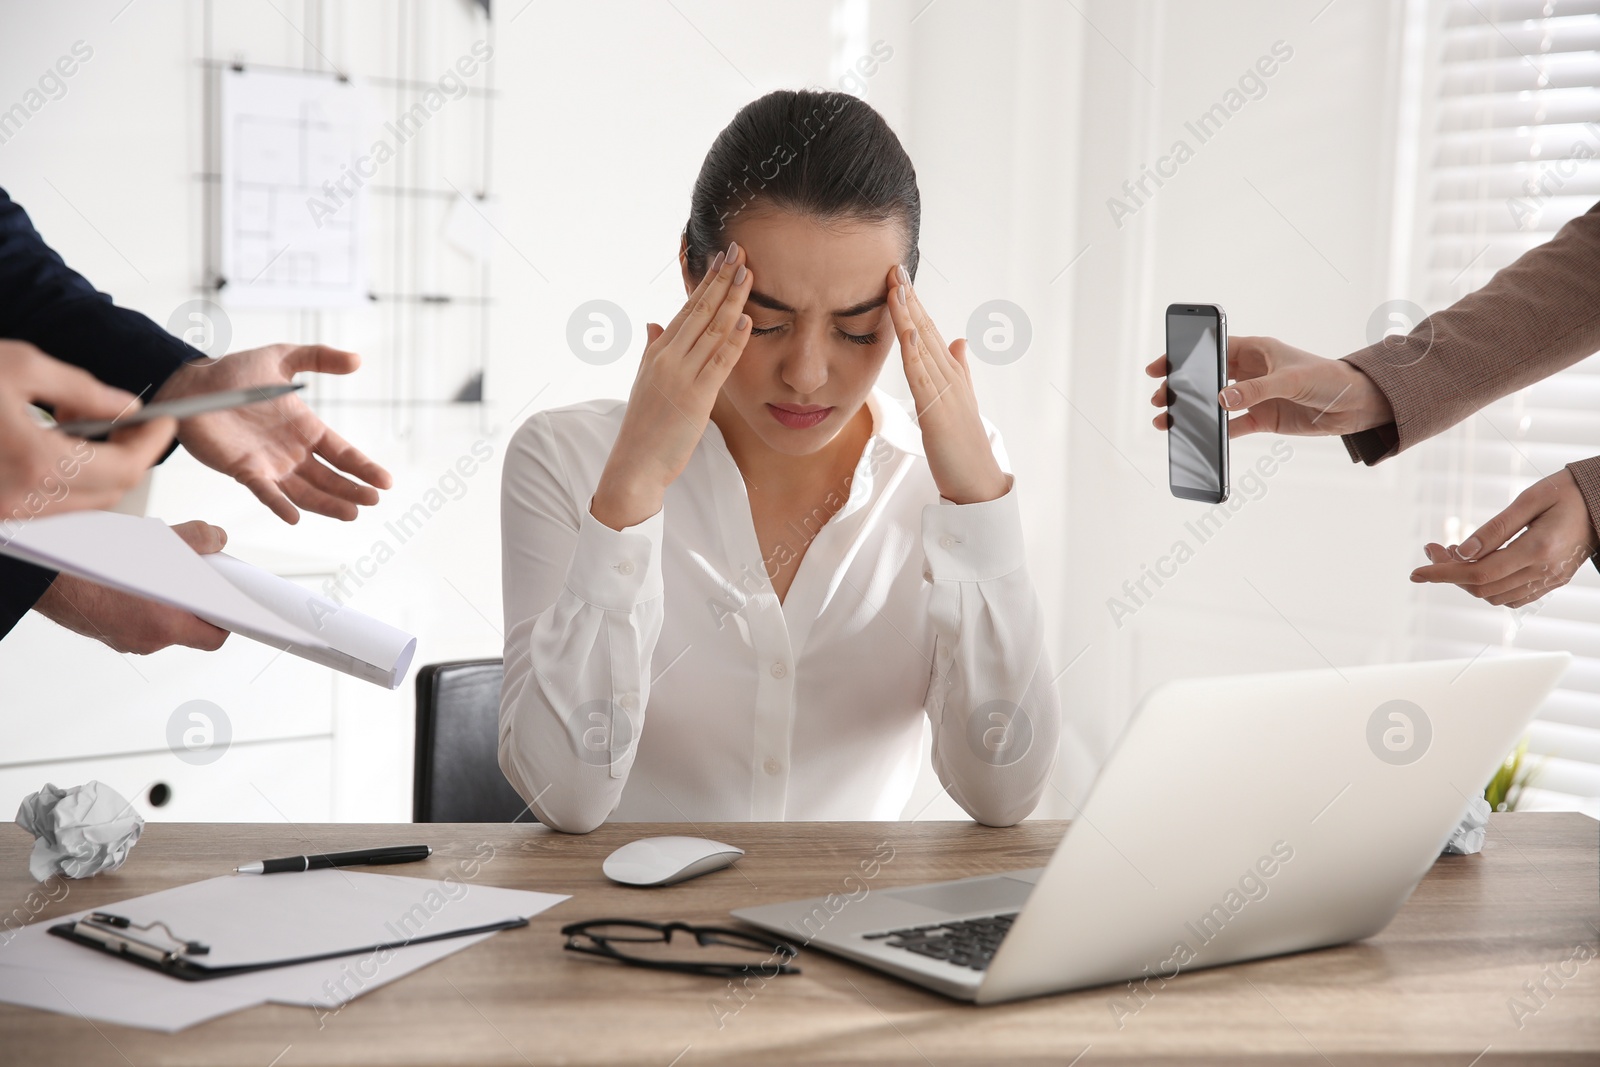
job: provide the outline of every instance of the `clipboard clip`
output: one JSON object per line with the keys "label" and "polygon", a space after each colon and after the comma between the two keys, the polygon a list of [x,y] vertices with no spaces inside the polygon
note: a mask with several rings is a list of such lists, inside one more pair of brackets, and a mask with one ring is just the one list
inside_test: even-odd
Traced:
{"label": "clipboard clip", "polygon": [[[171,964],[195,955],[209,954],[209,946],[199,941],[178,938],[165,923],[160,920],[138,926],[125,917],[103,912],[94,912],[85,918],[77,920],[73,927],[73,932],[102,944],[111,951],[139,957],[161,964]],[[146,932],[158,927],[165,934],[169,944],[163,945],[124,931]]]}

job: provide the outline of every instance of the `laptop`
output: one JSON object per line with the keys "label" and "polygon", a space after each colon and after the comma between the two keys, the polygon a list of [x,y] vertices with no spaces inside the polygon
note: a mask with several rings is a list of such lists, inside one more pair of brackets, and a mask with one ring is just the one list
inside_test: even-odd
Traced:
{"label": "laptop", "polygon": [[930,884],[740,908],[732,915],[803,946],[813,946],[961,1000],[991,1003],[1118,982],[1159,983],[1199,968],[1341,944],[1380,932],[1403,905],[1572,659],[1560,652],[1176,681],[1147,694],[1045,867]]}

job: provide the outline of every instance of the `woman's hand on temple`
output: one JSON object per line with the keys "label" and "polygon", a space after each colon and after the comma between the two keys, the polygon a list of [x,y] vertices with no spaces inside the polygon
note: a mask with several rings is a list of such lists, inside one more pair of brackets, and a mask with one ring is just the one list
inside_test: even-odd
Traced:
{"label": "woman's hand on temple", "polygon": [[[1327,359],[1292,347],[1272,337],[1229,337],[1227,364],[1230,383],[1220,392],[1219,404],[1229,412],[1246,412],[1229,421],[1229,439],[1251,433],[1268,432],[1289,435],[1344,435],[1385,425],[1395,420],[1388,400],[1368,376],[1348,361]],[[1147,376],[1164,379],[1169,373],[1165,354],[1145,367]],[[1168,384],[1163,380],[1150,399],[1153,406],[1164,409],[1169,406]],[[1153,418],[1153,426],[1162,430],[1170,429],[1170,414],[1164,410]]]}
{"label": "woman's hand on temple", "polygon": [[941,496],[959,505],[997,499],[1009,491],[1010,481],[994,457],[980,414],[967,360],[968,346],[964,338],[947,346],[911,286],[906,270],[898,265],[889,272],[889,312],[899,342],[907,381],[910,385],[930,469]]}
{"label": "woman's hand on temple", "polygon": [[666,488],[683,472],[707,426],[714,401],[751,337],[751,318],[742,311],[754,279],[744,263],[746,253],[734,243],[718,254],[678,314],[664,329],[653,322],[647,326],[648,341],[618,434],[590,505],[591,515],[615,530],[638,524],[661,510]]}

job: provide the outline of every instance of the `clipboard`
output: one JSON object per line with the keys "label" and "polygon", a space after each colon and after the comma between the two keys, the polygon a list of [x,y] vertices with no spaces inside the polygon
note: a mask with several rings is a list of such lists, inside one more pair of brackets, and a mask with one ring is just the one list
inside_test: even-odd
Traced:
{"label": "clipboard", "polygon": [[[349,956],[396,950],[406,946],[527,926],[528,918],[516,917],[496,922],[392,941],[297,957],[212,967],[197,958],[209,954],[209,947],[198,941],[186,941],[176,937],[164,922],[157,921],[140,926],[123,917],[104,912],[95,912],[74,922],[65,922],[48,927],[48,933],[109,954],[183,981],[200,981]],[[165,936],[150,933],[154,927],[161,927]]]}

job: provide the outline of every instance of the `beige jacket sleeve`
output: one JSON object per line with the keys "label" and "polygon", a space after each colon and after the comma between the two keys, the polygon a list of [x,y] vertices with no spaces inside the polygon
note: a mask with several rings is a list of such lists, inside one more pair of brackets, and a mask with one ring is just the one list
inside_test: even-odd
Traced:
{"label": "beige jacket sleeve", "polygon": [[[1370,377],[1388,399],[1396,419],[1390,424],[1343,437],[1352,459],[1372,465],[1446,429],[1495,400],[1523,388],[1600,351],[1600,203],[1563,226],[1552,240],[1531,250],[1500,271],[1485,286],[1424,320],[1404,338],[1392,338],[1343,357]],[[1568,464],[1582,494],[1595,529],[1600,531],[1600,457]]]}

